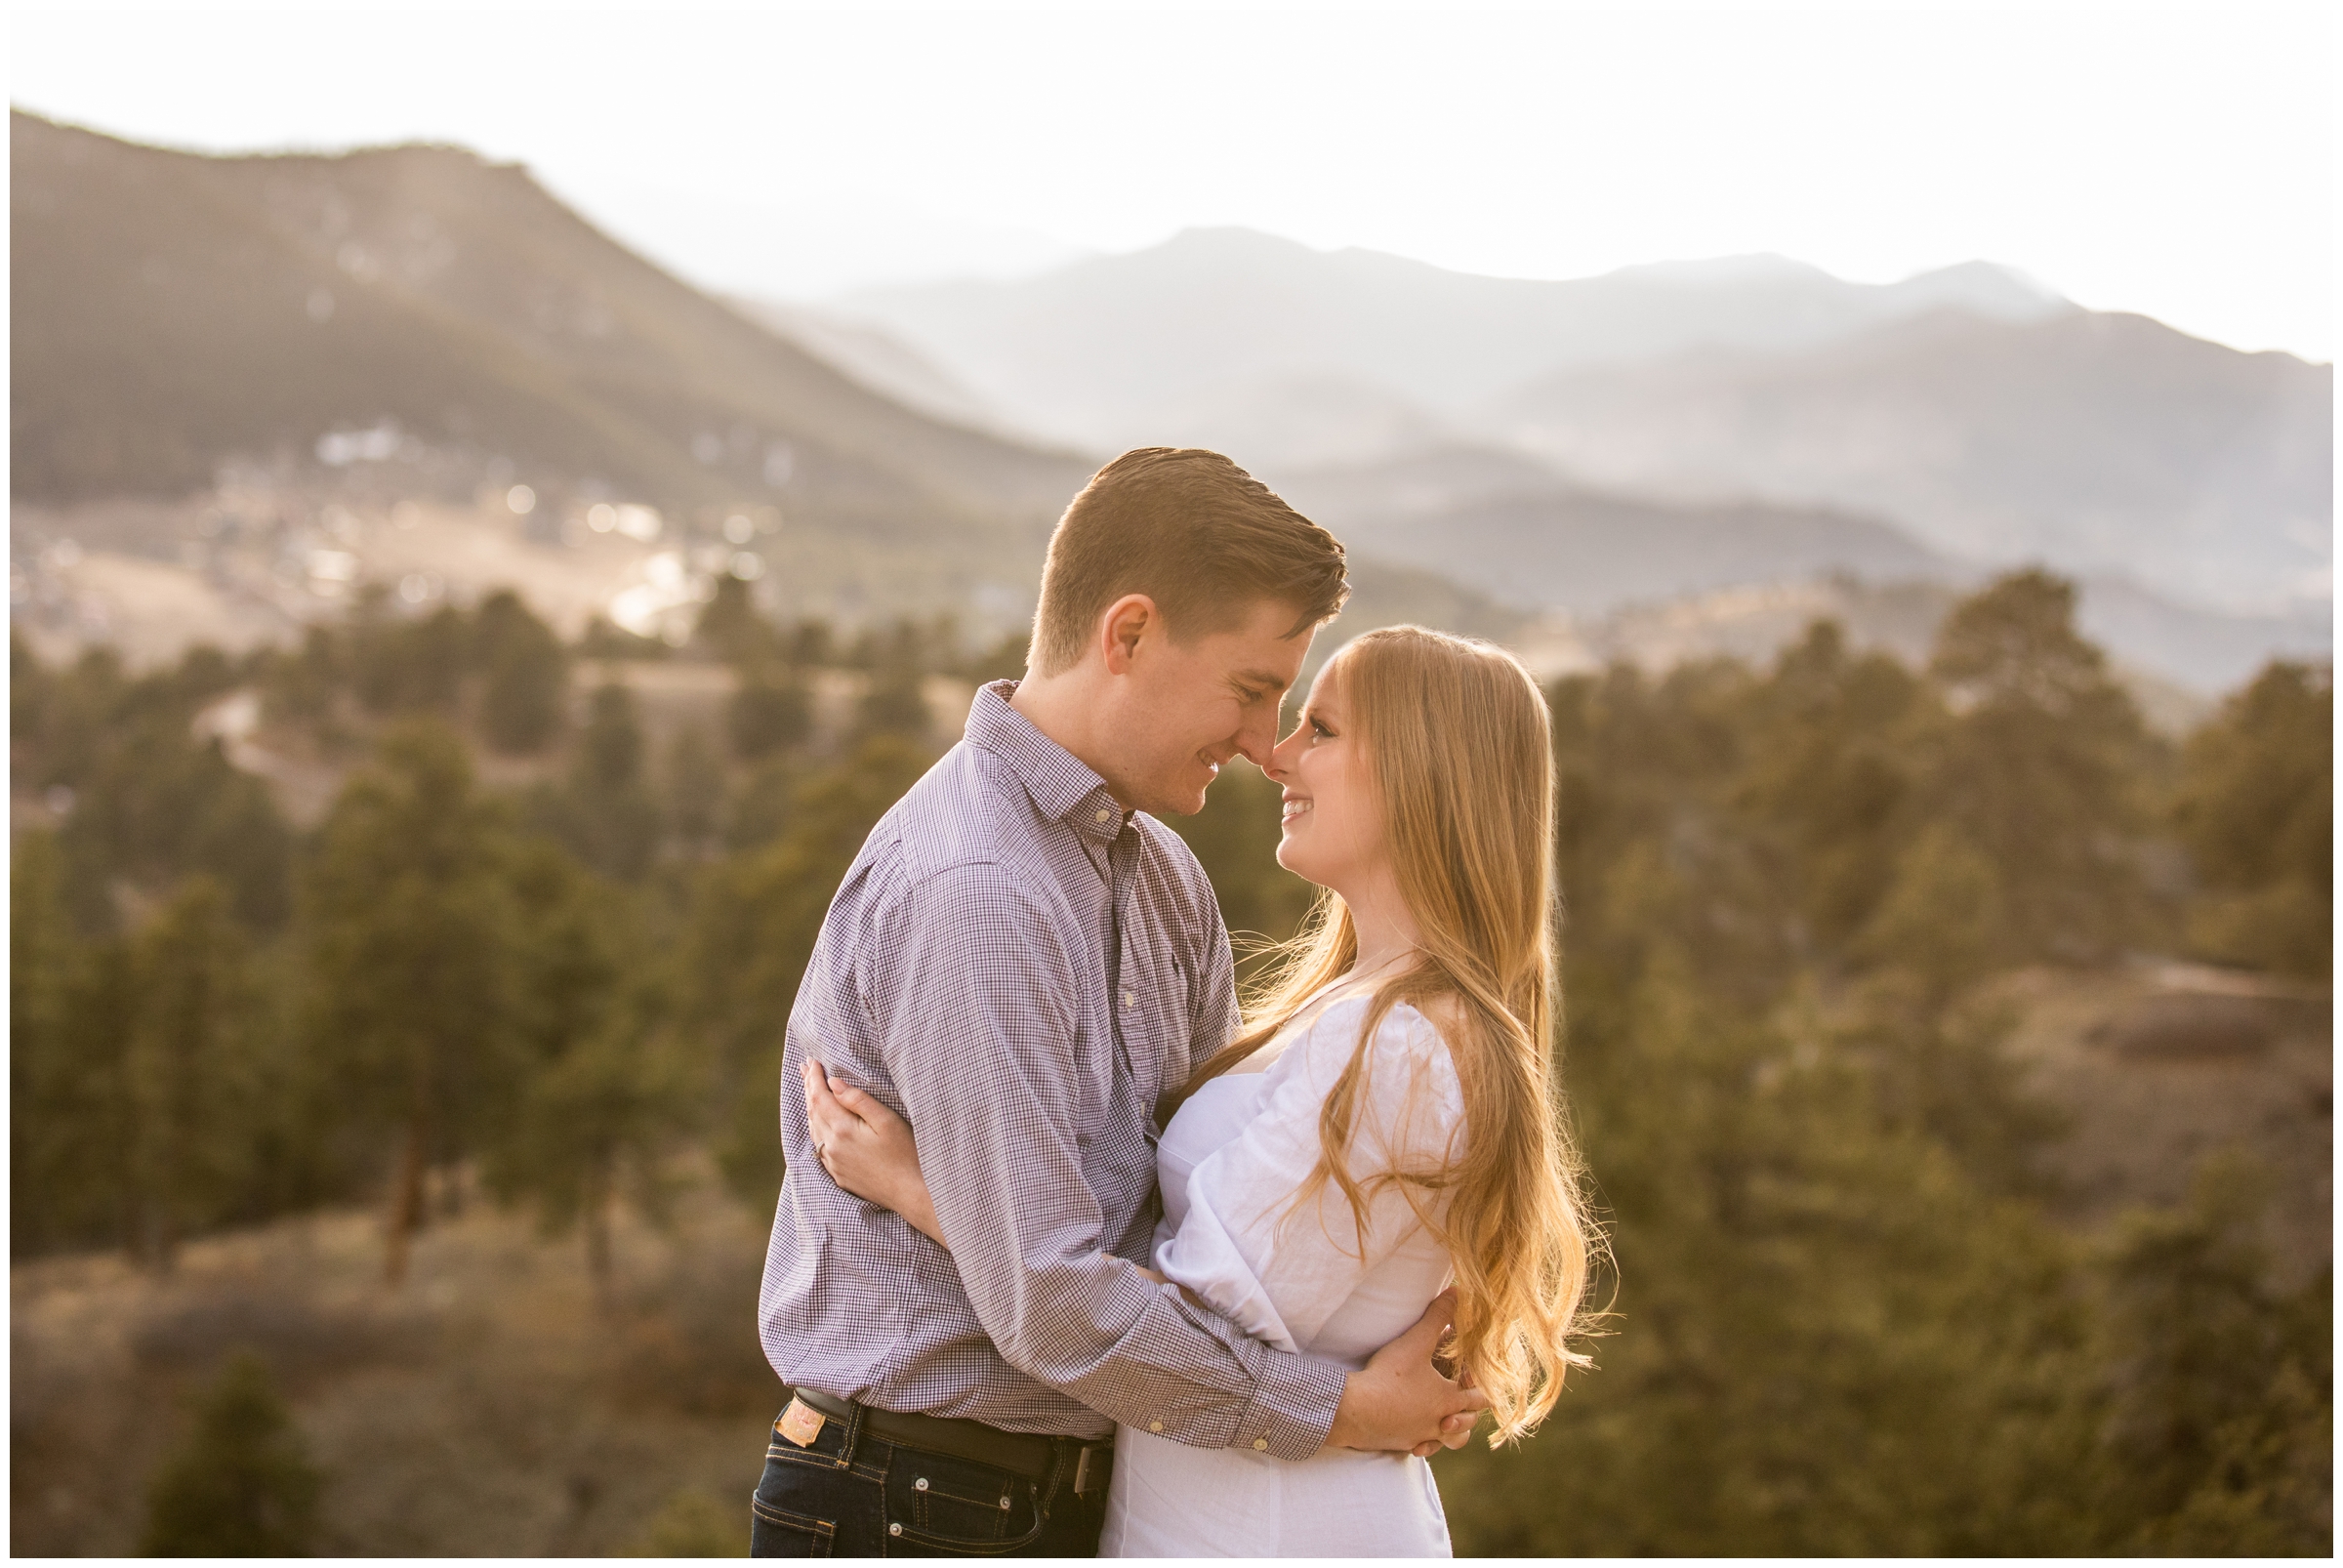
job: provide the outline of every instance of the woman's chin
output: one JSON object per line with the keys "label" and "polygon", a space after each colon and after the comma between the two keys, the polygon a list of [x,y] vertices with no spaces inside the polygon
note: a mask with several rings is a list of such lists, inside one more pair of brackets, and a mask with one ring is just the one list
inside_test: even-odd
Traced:
{"label": "woman's chin", "polygon": [[1295,836],[1290,828],[1285,834],[1275,853],[1276,860],[1285,869],[1313,883],[1318,883],[1319,879],[1311,872],[1311,857],[1306,850],[1295,844]]}

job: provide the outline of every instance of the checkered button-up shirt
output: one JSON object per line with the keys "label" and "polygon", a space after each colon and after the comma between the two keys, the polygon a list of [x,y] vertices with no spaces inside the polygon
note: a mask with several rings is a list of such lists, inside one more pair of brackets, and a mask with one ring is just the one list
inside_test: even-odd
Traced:
{"label": "checkered button-up shirt", "polygon": [[[1012,710],[1007,681],[978,691],[964,737],[876,826],[831,905],[788,1021],[780,1107],[787,1164],[760,1300],[763,1349],[783,1381],[890,1410],[975,1419],[1010,1430],[1095,1438],[1115,1420],[1203,1448],[1240,1446],[1299,1460],[1321,1448],[1343,1389],[1341,1366],[1270,1348],[1179,1292],[1141,1276],[1156,1216],[1153,1104],[1237,1025],[1230,948],[1209,882],[1183,842],[1148,816],[1122,812],[1097,775]],[[912,1122],[948,1253],[898,1217],[838,1189],[814,1156],[797,1072],[810,1054]]]}

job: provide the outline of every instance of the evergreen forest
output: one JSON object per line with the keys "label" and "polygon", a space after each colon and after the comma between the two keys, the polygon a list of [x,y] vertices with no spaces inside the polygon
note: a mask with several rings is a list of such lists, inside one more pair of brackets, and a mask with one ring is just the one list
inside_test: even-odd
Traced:
{"label": "evergreen forest", "polygon": [[[2273,662],[2183,739],[2152,732],[2102,653],[2076,633],[2072,584],[2024,570],[1961,600],[1919,668],[1860,647],[1825,621],[1763,666],[1717,660],[1653,674],[1624,665],[1552,682],[1566,969],[1557,1057],[1609,1236],[1604,1332],[1540,1435],[1438,1462],[1457,1547],[1464,1554],[2314,1554],[2331,1551],[2331,1262],[2275,1217],[2309,1200],[2252,1138],[2202,1151],[2166,1200],[2086,1212],[2070,1189],[2076,1110],[2043,1092],[2013,1046],[2030,983],[2187,964],[2243,994],[2323,999],[2331,982],[2331,680],[2326,668]],[[298,644],[134,672],[103,647],[61,665],[11,640],[12,783],[20,803],[11,877],[11,1238],[16,1262],[112,1252],[162,1277],[200,1240],[332,1210],[380,1216],[380,1290],[395,1294],[455,1191],[533,1216],[552,1245],[577,1248],[603,1312],[626,1311],[620,1217],[657,1225],[702,1171],[760,1224],[782,1176],[773,1122],[782,1025],[831,893],[872,824],[947,745],[969,688],[1022,669],[1023,640],[971,650],[948,622],[775,624],[727,578],[680,649],[599,625],[565,642],[514,593],[415,616],[379,592]],[[261,1360],[227,1362],[195,1425],[228,1435],[136,1477],[151,1551],[310,1550],[335,1479],[306,1459]],[[1241,940],[1289,934],[1311,890],[1276,865],[1276,787],[1240,765],[1182,822]],[[308,811],[256,769],[217,715],[257,702],[256,737],[334,783]],[[706,722],[650,723],[645,671],[719,671],[724,695]],[[718,1304],[748,1324],[754,1292]]]}

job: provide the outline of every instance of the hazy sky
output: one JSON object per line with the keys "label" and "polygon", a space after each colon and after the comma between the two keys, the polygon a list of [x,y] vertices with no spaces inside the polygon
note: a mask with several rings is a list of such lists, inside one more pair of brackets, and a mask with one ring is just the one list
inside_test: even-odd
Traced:
{"label": "hazy sky", "polygon": [[2119,9],[1666,13],[1537,9],[1475,13],[1089,9],[1048,12],[364,10],[310,6],[296,11],[13,12],[11,101],[120,135],[207,149],[324,147],[413,139],[456,142],[517,160],[618,234],[704,283],[812,296],[870,282],[1035,268],[1083,250],[1135,250],[1191,225],[1243,224],[1327,248],[1359,244],[1474,272],[1566,278],[1643,262],[1772,251],[1870,282],[1980,257],[2020,268],[2088,307],[2140,310],[2231,345],[2331,358],[2334,34],[2326,9],[2139,16]]}

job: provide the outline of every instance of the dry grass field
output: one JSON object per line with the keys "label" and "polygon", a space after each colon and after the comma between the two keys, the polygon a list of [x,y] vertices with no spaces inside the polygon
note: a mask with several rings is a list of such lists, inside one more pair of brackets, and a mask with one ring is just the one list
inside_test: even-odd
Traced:
{"label": "dry grass field", "polygon": [[1989,998],[2016,1011],[2009,1050],[2026,1067],[2033,1092],[2065,1111],[2069,1128],[2051,1150],[2061,1219],[2079,1231],[2097,1231],[2129,1207],[2180,1205],[2200,1161],[2215,1154],[2244,1154],[2264,1168],[2271,1187],[2264,1239],[2278,1280],[2290,1288],[2310,1278],[2332,1256],[2332,998],[2327,988],[2197,965],[2161,962],[2081,972],[2034,968],[2005,977],[1989,988]]}
{"label": "dry grass field", "polygon": [[[423,1234],[402,1287],[385,1288],[379,1219],[368,1212],[323,1214],[192,1244],[169,1277],[155,1278],[109,1255],[21,1263],[12,1270],[12,1549],[19,1554],[116,1555],[137,1549],[147,1475],[185,1429],[187,1395],[241,1346],[267,1361],[325,1479],[323,1553],[360,1555],[604,1555],[678,1544],[677,1522],[730,1520],[746,1554],[749,1495],[760,1471],[775,1383],[755,1341],[754,1304],[764,1241],[760,1223],[710,1183],[688,1194],[665,1232],[630,1220],[618,1230],[618,1299],[608,1315],[596,1310],[578,1242],[543,1239],[527,1218],[473,1199]],[[703,1552],[724,1544],[703,1525]]]}

